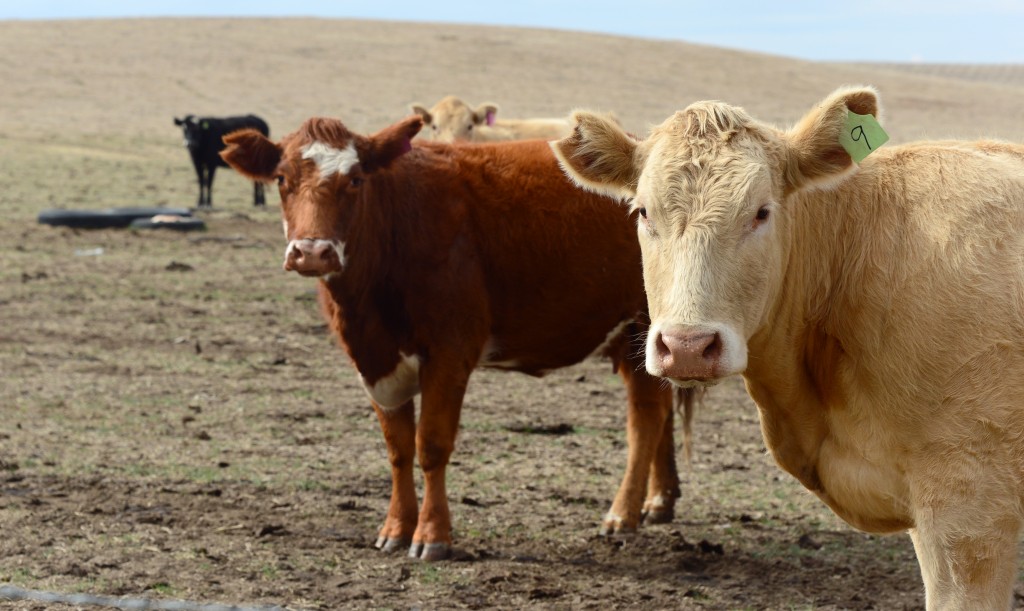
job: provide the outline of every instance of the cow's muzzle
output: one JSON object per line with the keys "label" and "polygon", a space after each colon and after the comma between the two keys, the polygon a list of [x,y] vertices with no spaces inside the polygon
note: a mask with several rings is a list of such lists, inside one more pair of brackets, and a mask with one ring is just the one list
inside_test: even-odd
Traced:
{"label": "cow's muzzle", "polygon": [[344,263],[343,245],[336,240],[314,239],[291,240],[285,252],[284,271],[295,271],[304,276],[321,276],[342,271]]}
{"label": "cow's muzzle", "polygon": [[734,372],[728,371],[729,367],[723,363],[724,339],[717,330],[673,325],[654,331],[648,350],[648,368],[652,374],[686,385],[715,383],[719,378]]}

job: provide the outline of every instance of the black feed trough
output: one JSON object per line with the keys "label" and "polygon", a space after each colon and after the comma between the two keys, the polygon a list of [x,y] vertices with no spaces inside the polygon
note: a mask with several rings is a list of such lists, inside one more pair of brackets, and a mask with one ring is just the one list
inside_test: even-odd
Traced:
{"label": "black feed trough", "polygon": [[[189,217],[178,221],[182,225],[174,228],[183,229],[187,226],[190,230],[205,227],[201,219],[191,218],[191,210],[184,208],[160,207],[120,207],[96,210],[51,209],[42,211],[38,216],[38,222],[42,224],[86,229],[123,228],[133,226],[133,222],[143,220],[151,221],[155,217],[163,217],[167,219],[174,217]],[[172,224],[169,222],[157,221],[142,225],[147,228]]]}

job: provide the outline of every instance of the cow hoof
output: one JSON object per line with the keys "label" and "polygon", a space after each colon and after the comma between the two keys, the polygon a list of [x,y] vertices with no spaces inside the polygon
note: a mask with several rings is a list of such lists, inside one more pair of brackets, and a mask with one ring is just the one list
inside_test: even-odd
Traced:
{"label": "cow hoof", "polygon": [[608,536],[622,534],[630,534],[636,532],[637,528],[637,524],[631,524],[615,513],[610,511],[604,518],[599,532],[603,536]]}
{"label": "cow hoof", "polygon": [[633,526],[627,526],[619,522],[606,522],[601,525],[599,533],[602,536],[626,535],[633,534],[637,531],[637,528]]}
{"label": "cow hoof", "polygon": [[409,553],[409,557],[427,561],[437,561],[447,559],[451,557],[451,546],[447,543],[430,543],[426,544],[420,543],[414,543],[410,546]]}
{"label": "cow hoof", "polygon": [[379,537],[375,543],[375,547],[385,553],[391,553],[405,548],[410,545],[411,540],[407,538],[403,538]]}
{"label": "cow hoof", "polygon": [[643,523],[648,524],[663,524],[672,522],[674,518],[674,511],[670,509],[657,509],[648,511],[643,514]]}

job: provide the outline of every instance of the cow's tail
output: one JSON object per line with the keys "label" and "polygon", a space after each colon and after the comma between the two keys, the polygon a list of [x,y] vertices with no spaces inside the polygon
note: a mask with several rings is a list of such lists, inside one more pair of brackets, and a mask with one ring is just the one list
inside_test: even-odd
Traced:
{"label": "cow's tail", "polygon": [[675,397],[676,409],[682,419],[683,437],[682,443],[688,468],[692,463],[692,422],[695,411],[699,403],[702,405],[706,389],[702,387],[678,388],[675,389]]}

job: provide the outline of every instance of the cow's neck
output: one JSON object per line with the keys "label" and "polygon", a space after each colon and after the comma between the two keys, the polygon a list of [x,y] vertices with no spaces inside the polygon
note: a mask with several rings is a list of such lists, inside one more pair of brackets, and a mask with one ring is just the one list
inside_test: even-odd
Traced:
{"label": "cow's neck", "polygon": [[[822,445],[827,441],[832,444],[829,411],[846,407],[850,398],[847,390],[855,384],[861,388],[870,372],[855,368],[856,354],[865,348],[863,341],[862,321],[877,314],[860,289],[869,285],[868,275],[878,273],[865,258],[860,236],[869,235],[865,222],[873,225],[887,221],[879,197],[870,180],[856,180],[840,189],[790,195],[785,204],[789,209],[786,230],[790,233],[788,260],[783,282],[766,325],[748,341],[748,368],[744,375],[749,392],[760,408],[764,439],[779,463],[844,516],[844,512],[823,488],[819,474]],[[895,232],[874,233],[883,237],[871,245],[873,258],[884,259],[893,255],[884,237]]]}
{"label": "cow's neck", "polygon": [[410,305],[414,298],[408,293],[437,269],[435,250],[443,247],[444,219],[437,211],[437,183],[445,183],[441,169],[423,167],[430,159],[414,151],[399,159],[390,169],[375,173],[363,186],[364,194],[356,209],[345,242],[346,264],[343,272],[321,282],[321,298],[331,301],[324,308],[325,313],[364,377],[371,384],[394,369],[403,354],[410,356],[415,352]]}
{"label": "cow's neck", "polygon": [[430,177],[426,176],[414,186],[409,181],[409,172],[382,171],[375,174],[362,186],[365,192],[355,209],[345,241],[346,266],[342,272],[321,282],[321,299],[325,314],[363,377],[371,384],[392,372],[403,354],[411,357],[414,351],[409,293],[412,279],[423,273],[425,255],[418,250],[436,231],[429,225],[432,216],[421,212],[429,203]]}

